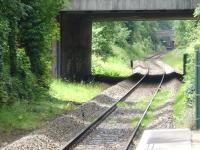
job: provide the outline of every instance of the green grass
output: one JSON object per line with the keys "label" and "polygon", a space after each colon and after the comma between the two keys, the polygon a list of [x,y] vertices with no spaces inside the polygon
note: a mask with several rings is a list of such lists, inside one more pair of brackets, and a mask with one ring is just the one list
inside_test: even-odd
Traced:
{"label": "green grass", "polygon": [[42,97],[40,97],[37,101],[31,102],[26,101],[20,102],[15,102],[14,104],[10,105],[2,106],[0,109],[0,132],[4,132],[8,134],[17,129],[20,130],[31,130],[35,129],[43,124],[45,121],[50,120],[56,117],[56,116],[64,113],[64,111],[73,109],[76,107],[72,102],[82,103],[88,101],[95,96],[100,93],[103,89],[104,88],[102,84],[92,83],[76,83],[66,82],[59,80],[54,80],[52,83],[49,91],[50,95],[47,94]]}
{"label": "green grass", "polygon": [[158,93],[155,98],[151,106],[151,109],[154,110],[155,110],[166,103],[167,98],[170,96],[170,92],[166,90],[165,90],[158,92]]}
{"label": "green grass", "polygon": [[131,106],[127,103],[125,102],[119,102],[117,105],[118,108],[126,108]]}
{"label": "green grass", "polygon": [[131,73],[131,69],[130,66],[126,63],[130,61],[128,59],[127,62],[123,62],[123,61],[116,57],[110,57],[105,60],[103,60],[103,58],[95,56],[94,54],[92,57],[93,62],[92,63],[92,72],[95,76],[95,74],[102,75],[110,76],[115,77],[123,76],[124,77],[131,75],[132,71]]}
{"label": "green grass", "polygon": [[145,99],[142,100],[136,104],[136,108],[139,109],[144,110],[147,106],[149,102],[149,100],[150,100],[152,96],[150,97],[149,97]]}
{"label": "green grass", "polygon": [[144,56],[148,56],[155,52],[151,50],[146,51],[144,50],[144,46],[140,43],[136,43],[133,45],[132,46],[128,44],[121,48],[115,45],[111,45],[112,48],[111,51],[112,54],[106,54],[108,55],[104,58],[100,56],[98,56],[94,53],[93,52],[92,59],[92,72],[95,76],[97,74],[110,76],[117,77],[124,77],[129,76],[132,74],[132,70],[130,66],[130,61],[132,60],[136,60],[146,57]]}
{"label": "green grass", "polygon": [[[163,91],[158,92],[158,93],[154,99],[151,106],[142,123],[142,127],[144,128],[148,126],[148,124],[149,124],[153,121],[154,117],[153,112],[157,109],[165,104],[166,100],[170,95],[169,91],[165,91],[167,90]],[[145,110],[146,106],[147,108],[148,103],[152,98],[152,96],[149,97],[142,100],[136,104],[136,108],[139,109]],[[138,117],[137,117],[133,118],[133,119],[131,124],[133,125],[137,124],[138,120],[139,121]]]}
{"label": "green grass", "polygon": [[183,52],[177,49],[175,50],[174,50],[170,52],[167,53],[162,60],[166,63],[173,67],[177,72],[182,73],[183,71]]}
{"label": "green grass", "polygon": [[154,111],[157,111],[155,110],[162,106],[166,103],[166,99],[168,98],[170,94],[169,91],[163,90],[165,91],[162,91],[158,92],[158,93],[154,99],[150,108],[146,116],[145,117],[143,122],[142,125],[143,128],[147,127],[148,125],[149,124],[153,121],[154,117]]}
{"label": "green grass", "polygon": [[183,84],[177,93],[175,100],[175,102],[173,106],[173,116],[176,122],[176,125],[179,126],[183,126],[185,117],[185,113],[187,108],[186,107],[186,99],[185,94],[184,94],[186,89],[186,85]]}
{"label": "green grass", "polygon": [[97,83],[74,83],[66,81],[66,82],[59,80],[54,80],[51,85],[50,87],[50,91],[49,92],[51,96],[57,99],[64,101],[70,101],[79,103],[83,103],[88,101],[92,99],[93,97],[97,95],[103,90],[103,86],[101,84]]}
{"label": "green grass", "polygon": [[135,127],[140,119],[140,117],[134,117],[131,121],[131,126]]}
{"label": "green grass", "polygon": [[49,100],[42,100],[44,101],[33,102],[35,103],[21,102],[16,102],[10,106],[2,106],[0,110],[0,131],[8,134],[17,129],[20,130],[31,130],[36,128],[46,121],[49,120],[62,113],[66,110],[73,109],[74,107],[72,104],[55,100],[47,101]]}

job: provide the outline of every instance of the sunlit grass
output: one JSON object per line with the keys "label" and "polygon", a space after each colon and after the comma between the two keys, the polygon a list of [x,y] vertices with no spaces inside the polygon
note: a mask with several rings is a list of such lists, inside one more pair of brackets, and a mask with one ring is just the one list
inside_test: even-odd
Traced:
{"label": "sunlit grass", "polygon": [[144,128],[148,126],[148,124],[149,124],[153,121],[154,117],[154,111],[165,104],[167,99],[170,95],[170,92],[165,90],[159,92],[158,93],[155,97],[149,110],[146,116],[145,117],[144,121],[143,121],[142,125]]}
{"label": "sunlit grass", "polygon": [[[154,99],[151,106],[142,123],[142,127],[144,128],[148,126],[148,124],[149,124],[153,121],[154,117],[154,111],[165,104],[166,103],[166,99],[168,98],[170,94],[169,91],[164,90],[159,92],[158,93]],[[147,106],[152,98],[152,96],[148,97],[144,99],[143,99],[136,104],[136,109],[138,109],[145,110]],[[134,119],[132,120],[131,125],[136,125],[140,118],[138,117],[134,117],[136,118],[132,118]]]}
{"label": "sunlit grass", "polygon": [[125,102],[119,102],[117,105],[118,108],[126,108],[130,107],[130,104],[129,104]]}
{"label": "sunlit grass", "polygon": [[194,108],[193,108],[194,106],[189,105],[187,101],[186,92],[185,92],[187,87],[186,83],[185,85],[184,83],[178,91],[176,96],[174,105],[173,106],[173,116],[175,120],[176,124],[177,127],[182,128],[192,128],[194,124],[195,120],[194,121],[195,115]]}
{"label": "sunlit grass", "polygon": [[152,96],[150,97],[147,99],[147,98],[142,100],[138,102],[137,101],[136,108],[139,109],[144,110],[147,106],[149,102],[149,100],[150,100]]}
{"label": "sunlit grass", "polygon": [[175,69],[178,73],[182,73],[183,71],[183,54],[181,53],[184,53],[177,49],[172,51],[171,51],[166,54],[163,59],[164,62],[168,64]]}
{"label": "sunlit grass", "polygon": [[183,87],[185,86],[181,87],[179,91],[177,93],[175,102],[173,107],[174,111],[174,117],[177,123],[180,124],[182,123],[183,119],[183,114],[185,110],[186,103],[184,93],[185,87]]}
{"label": "sunlit grass", "polygon": [[130,61],[128,60],[123,62],[123,61],[116,57],[110,57],[105,60],[102,58],[98,56],[93,55],[92,58],[93,59],[92,66],[92,72],[95,76],[95,74],[102,75],[110,76],[115,77],[123,77],[130,76],[132,72],[130,67],[127,63]]}
{"label": "sunlit grass", "polygon": [[95,96],[99,94],[103,89],[103,88],[102,84],[96,83],[74,83],[66,81],[66,82],[59,80],[54,80],[51,85],[50,88],[50,95],[57,99],[64,101],[69,101],[81,103],[86,102],[90,100]]}

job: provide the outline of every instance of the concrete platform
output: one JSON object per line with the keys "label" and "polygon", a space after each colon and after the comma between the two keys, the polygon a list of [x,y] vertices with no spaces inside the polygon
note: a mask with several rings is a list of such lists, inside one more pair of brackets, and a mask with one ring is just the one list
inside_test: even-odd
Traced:
{"label": "concrete platform", "polygon": [[[145,130],[143,134],[139,144],[136,150],[192,150],[192,132],[188,129],[162,129],[158,130]],[[198,150],[200,150],[199,148]]]}
{"label": "concrete platform", "polygon": [[192,150],[200,150],[200,130],[198,131],[192,131]]}

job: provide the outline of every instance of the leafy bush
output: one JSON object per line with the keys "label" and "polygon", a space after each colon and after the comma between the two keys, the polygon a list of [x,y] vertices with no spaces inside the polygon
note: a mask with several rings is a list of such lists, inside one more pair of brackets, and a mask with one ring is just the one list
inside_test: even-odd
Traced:
{"label": "leafy bush", "polygon": [[31,69],[29,57],[27,56],[24,49],[18,49],[17,52],[17,62],[18,70],[17,68],[18,73],[21,78],[25,78],[30,74],[31,74],[30,68]]}
{"label": "leafy bush", "polygon": [[102,59],[102,57],[94,55],[92,57],[93,62],[92,65],[92,72],[93,74],[104,75],[117,77],[122,76],[127,76],[131,75],[131,70],[128,66],[127,64],[126,64],[118,58],[116,57],[110,57],[105,60]]}
{"label": "leafy bush", "polygon": [[[93,74],[102,74],[110,76],[127,76],[131,74],[131,69],[129,68],[129,64],[130,60],[138,59],[146,56],[156,51],[155,46],[156,44],[158,48],[163,50],[163,48],[158,41],[156,41],[155,33],[159,28],[159,23],[150,21],[146,22],[142,21],[128,21],[126,22],[97,22],[93,24],[92,48],[93,52],[92,71]],[[160,24],[165,27],[166,23]]]}

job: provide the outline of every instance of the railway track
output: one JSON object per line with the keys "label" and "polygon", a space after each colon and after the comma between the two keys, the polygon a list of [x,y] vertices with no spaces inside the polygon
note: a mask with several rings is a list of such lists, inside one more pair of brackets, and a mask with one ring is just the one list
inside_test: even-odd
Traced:
{"label": "railway track", "polygon": [[160,58],[160,57],[166,53],[167,52],[163,52],[161,53],[160,51],[159,53],[146,57],[145,60],[156,59]]}
{"label": "railway track", "polygon": [[142,122],[147,114],[149,109],[150,109],[151,105],[152,105],[153,101],[155,98],[161,87],[165,77],[165,72],[163,69],[163,76],[162,74],[161,80],[152,98],[146,108],[142,116],[134,129],[128,141],[126,146],[125,146],[123,150],[129,150],[129,149],[131,146],[132,145],[133,147],[132,143],[138,132],[141,126]]}
{"label": "railway track", "polygon": [[[84,149],[82,148],[77,148],[84,140],[85,139],[93,132],[95,132],[96,128],[102,124],[103,124],[106,119],[108,119],[111,114],[114,114],[118,107],[117,105],[121,102],[127,101],[126,100],[126,98],[138,88],[147,77],[150,70],[150,68],[148,67],[146,67],[147,71],[147,73],[140,78],[140,79],[123,97],[113,104],[110,108],[105,111],[96,119],[93,122],[80,132],[72,139],[64,145],[61,149],[61,150],[80,149]],[[162,84],[164,80],[165,74],[163,70],[163,73],[161,77],[160,76],[160,81],[154,93],[153,97],[148,104],[144,112],[142,112],[142,115],[139,121],[135,127],[133,127],[133,130],[129,131],[131,133],[129,137],[127,138],[126,142],[123,147],[124,150],[128,150],[140,127],[142,122],[146,115],[152,103]],[[93,141],[95,139],[94,137]]]}

